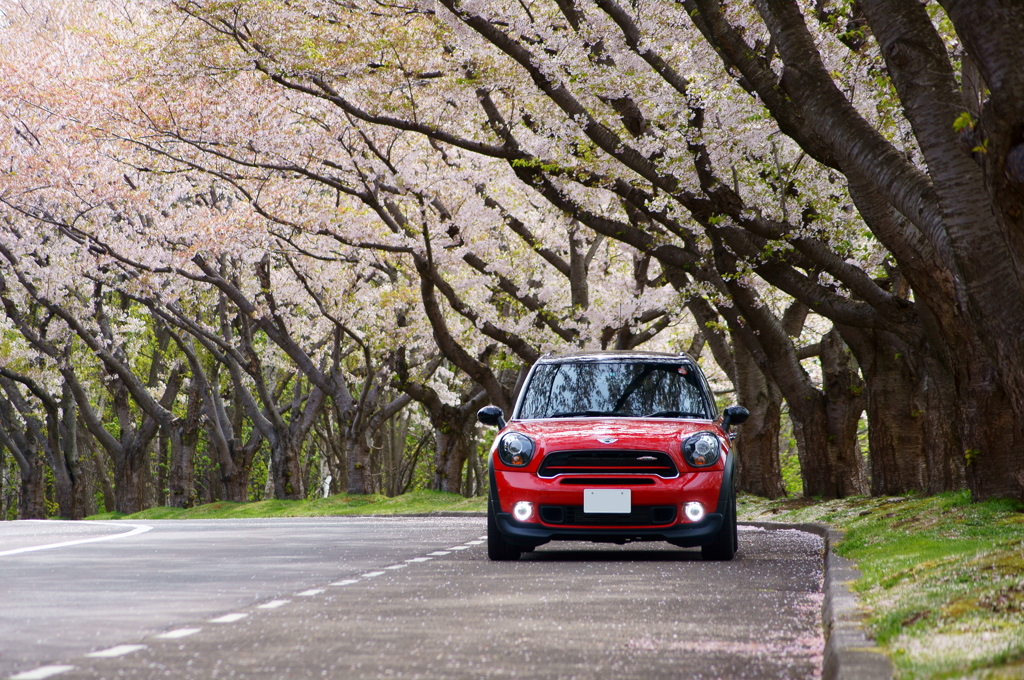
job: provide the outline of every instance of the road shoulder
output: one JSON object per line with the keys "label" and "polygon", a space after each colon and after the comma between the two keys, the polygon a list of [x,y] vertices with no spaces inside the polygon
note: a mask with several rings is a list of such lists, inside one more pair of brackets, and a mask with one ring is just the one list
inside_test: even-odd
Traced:
{"label": "road shoulder", "polygon": [[739,524],[770,530],[800,530],[820,536],[824,539],[824,593],[822,623],[826,643],[821,680],[890,680],[893,676],[893,666],[888,658],[866,634],[863,623],[866,617],[850,587],[861,575],[854,562],[838,555],[831,549],[843,538],[843,533],[818,523],[783,523],[746,521]]}

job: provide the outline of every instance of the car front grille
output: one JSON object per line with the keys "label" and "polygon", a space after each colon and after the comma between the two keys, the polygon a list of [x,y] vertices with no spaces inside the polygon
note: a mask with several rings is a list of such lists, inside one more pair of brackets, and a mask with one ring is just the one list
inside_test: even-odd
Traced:
{"label": "car front grille", "polygon": [[539,509],[540,518],[544,523],[577,526],[659,526],[673,523],[676,518],[676,507],[672,505],[664,506],[633,506],[630,513],[585,513],[582,506],[541,505]]}
{"label": "car front grille", "polygon": [[645,477],[591,477],[563,476],[559,482],[561,485],[580,486],[637,486],[652,485],[656,484],[655,480]]}
{"label": "car front grille", "polygon": [[541,464],[537,474],[542,477],[553,477],[560,474],[580,474],[591,475],[612,474],[616,475],[629,474],[647,474],[670,478],[678,475],[678,470],[668,453],[659,451],[609,450],[584,450],[580,451],[555,451],[547,454]]}

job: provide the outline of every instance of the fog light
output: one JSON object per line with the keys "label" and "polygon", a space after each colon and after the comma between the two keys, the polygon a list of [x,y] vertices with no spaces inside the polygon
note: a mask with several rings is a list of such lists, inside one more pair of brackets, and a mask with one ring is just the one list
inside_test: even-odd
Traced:
{"label": "fog light", "polygon": [[524,522],[531,518],[533,514],[533,505],[531,502],[521,501],[515,504],[513,508],[513,514],[516,520]]}
{"label": "fog light", "polygon": [[691,522],[699,522],[705,516],[705,510],[701,503],[697,502],[689,502],[684,505],[684,513]]}

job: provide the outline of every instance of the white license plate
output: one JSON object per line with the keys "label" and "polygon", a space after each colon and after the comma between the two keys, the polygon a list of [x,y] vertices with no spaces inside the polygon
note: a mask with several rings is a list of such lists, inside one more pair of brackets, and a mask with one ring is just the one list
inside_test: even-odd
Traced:
{"label": "white license plate", "polygon": [[629,514],[631,510],[631,489],[584,489],[584,513],[617,514]]}

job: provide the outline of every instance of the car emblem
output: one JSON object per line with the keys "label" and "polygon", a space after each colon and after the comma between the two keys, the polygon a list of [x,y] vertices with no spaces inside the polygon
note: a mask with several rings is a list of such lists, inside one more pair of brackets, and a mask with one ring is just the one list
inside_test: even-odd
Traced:
{"label": "car emblem", "polygon": [[618,438],[608,436],[606,437],[598,437],[598,442],[605,444],[610,444],[616,442]]}
{"label": "car emblem", "polygon": [[636,459],[639,461],[655,461],[658,459],[654,456],[648,456],[644,455],[646,456],[641,456]]}

